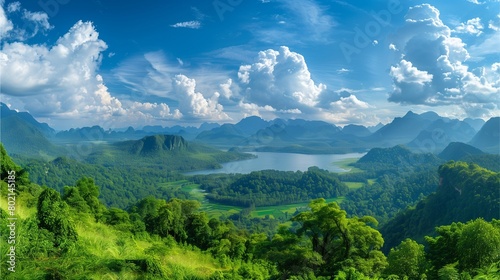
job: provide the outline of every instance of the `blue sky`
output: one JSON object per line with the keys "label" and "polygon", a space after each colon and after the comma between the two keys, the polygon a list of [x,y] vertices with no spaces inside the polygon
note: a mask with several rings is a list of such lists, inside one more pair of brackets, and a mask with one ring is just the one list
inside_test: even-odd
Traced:
{"label": "blue sky", "polygon": [[500,0],[414,1],[251,0],[171,1],[52,0],[20,1],[0,0],[1,75],[0,96],[3,102],[18,110],[28,111],[39,119],[58,129],[98,124],[106,128],[157,124],[167,126],[176,124],[195,125],[205,122],[236,122],[249,115],[258,115],[266,119],[279,117],[323,120],[339,125],[351,123],[373,125],[379,122],[385,123],[409,110],[419,113],[432,110],[442,115],[457,118],[487,118],[500,115]]}

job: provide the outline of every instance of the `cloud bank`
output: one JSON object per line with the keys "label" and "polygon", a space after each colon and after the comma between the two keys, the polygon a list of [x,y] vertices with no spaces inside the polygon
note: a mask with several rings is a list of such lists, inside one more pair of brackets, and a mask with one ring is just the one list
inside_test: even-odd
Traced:
{"label": "cloud bank", "polygon": [[[411,7],[405,18],[405,24],[400,31],[402,40],[393,48],[401,50],[401,61],[391,67],[390,74],[393,80],[394,89],[389,96],[389,101],[404,104],[416,104],[432,106],[451,105],[458,105],[469,117],[489,117],[498,113],[500,101],[500,74],[495,64],[472,70],[466,65],[470,55],[464,42],[458,37],[453,36],[453,30],[443,23],[438,9],[428,4]],[[479,19],[474,19],[467,22],[467,25],[460,25],[458,31],[480,36]]]}

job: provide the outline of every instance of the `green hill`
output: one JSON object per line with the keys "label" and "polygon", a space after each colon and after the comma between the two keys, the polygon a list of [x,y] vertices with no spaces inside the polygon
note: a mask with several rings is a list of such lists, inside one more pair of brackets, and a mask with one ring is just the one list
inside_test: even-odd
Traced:
{"label": "green hill", "polygon": [[40,131],[38,127],[24,120],[21,116],[15,114],[1,118],[0,125],[1,130],[0,137],[1,141],[9,151],[13,154],[41,158],[53,158],[54,156],[62,153],[61,149],[55,146],[47,139],[42,131]]}
{"label": "green hill", "polygon": [[430,153],[414,153],[404,146],[399,145],[389,148],[373,148],[365,155],[358,160],[354,165],[355,166],[362,169],[378,171],[383,170],[391,170],[400,172],[404,172],[409,170],[426,168],[429,167],[436,167],[443,161]]}
{"label": "green hill", "polygon": [[425,235],[432,234],[436,226],[445,225],[454,222],[465,222],[480,217],[488,220],[500,218],[500,195],[499,191],[500,181],[500,173],[491,171],[472,163],[458,162],[451,161],[439,167],[440,184],[436,192],[420,202],[413,208],[406,210],[382,227],[381,231],[385,237],[385,248],[391,248],[406,238],[422,240]]}
{"label": "green hill", "polygon": [[148,136],[136,141],[130,141],[122,142],[115,145],[123,150],[128,150],[131,154],[138,155],[153,155],[166,152],[177,151],[184,151],[188,149],[188,145],[184,138],[180,136],[170,135],[155,135],[153,136]]}
{"label": "green hill", "polygon": [[438,156],[441,158],[447,160],[460,160],[464,158],[465,157],[472,155],[480,155],[485,153],[482,151],[472,146],[459,142],[451,142]]}

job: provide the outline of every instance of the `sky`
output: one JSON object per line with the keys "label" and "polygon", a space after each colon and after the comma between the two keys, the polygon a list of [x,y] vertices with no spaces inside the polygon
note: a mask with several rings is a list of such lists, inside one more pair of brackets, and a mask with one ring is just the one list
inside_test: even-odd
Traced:
{"label": "sky", "polygon": [[97,125],[107,128],[152,125],[198,125],[204,122],[235,123],[247,116],[256,115],[265,119],[284,118],[297,118],[326,121],[338,125],[353,124],[372,125],[386,123],[410,110],[417,113],[434,111],[443,116],[462,119],[467,117],[487,119],[500,114],[500,0],[408,1],[391,0],[377,1],[295,0],[147,0],[143,1],[81,0],[56,0],[18,1],[0,0],[0,99],[13,109],[30,112],[37,119],[59,129]]}

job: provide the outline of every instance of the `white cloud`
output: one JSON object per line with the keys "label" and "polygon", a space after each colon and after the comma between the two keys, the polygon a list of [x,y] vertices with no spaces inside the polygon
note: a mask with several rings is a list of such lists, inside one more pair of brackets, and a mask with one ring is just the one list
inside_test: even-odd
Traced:
{"label": "white cloud", "polygon": [[9,3],[8,8],[7,6],[7,11],[10,13],[20,11],[21,3],[17,1],[15,2]]}
{"label": "white cloud", "polygon": [[392,66],[390,72],[391,76],[399,83],[415,83],[421,85],[432,81],[433,76],[426,71],[421,71],[412,65],[412,63],[403,59],[399,63],[396,67]]}
{"label": "white cloud", "polygon": [[390,45],[389,43],[389,49],[394,51],[398,51],[398,50],[395,45],[391,43]]}
{"label": "white cloud", "polygon": [[484,4],[486,2],[480,2],[477,0],[465,0],[468,2],[478,5]]}
{"label": "white cloud", "polygon": [[496,31],[500,31],[500,15],[499,13],[496,17],[496,20],[490,20],[488,26],[488,28],[493,30]]}
{"label": "white cloud", "polygon": [[378,117],[373,113],[375,107],[362,100],[359,100],[357,96],[349,92],[353,91],[349,89],[342,89],[341,91],[348,94],[340,97],[339,100],[330,103],[328,109],[321,110],[321,112],[317,115],[321,118],[332,122],[336,124],[354,124],[358,123],[363,124],[375,124],[380,121]]}
{"label": "white cloud", "polygon": [[8,19],[5,13],[5,11],[3,7],[4,3],[4,0],[0,0],[0,40],[4,39],[6,37],[9,32],[13,30],[13,26],[12,22]]}
{"label": "white cloud", "polygon": [[[400,31],[400,37],[404,39],[398,43],[403,53],[403,57],[396,66],[391,67],[390,75],[393,79],[394,91],[390,94],[389,101],[406,104],[420,104],[433,106],[446,105],[450,106],[458,105],[472,117],[477,117],[479,111],[483,117],[487,110],[490,115],[494,115],[500,103],[500,86],[498,82],[498,75],[494,73],[491,66],[484,66],[478,73],[469,71],[466,61],[471,57],[465,45],[459,37],[453,37],[451,29],[442,22],[439,16],[439,10],[427,3],[410,8],[406,16],[406,23]],[[483,43],[481,53],[498,51],[491,46],[497,43],[487,44]]]}
{"label": "white cloud", "polygon": [[58,39],[54,46],[38,45],[29,45],[21,42],[5,43],[0,52],[0,65],[2,69],[2,84],[1,93],[6,99],[15,101],[17,109],[26,110],[37,116],[50,120],[51,124],[62,124],[74,126],[100,124],[106,127],[146,122],[156,119],[175,118],[179,116],[178,112],[171,112],[167,104],[161,103],[134,103],[127,100],[120,100],[112,95],[108,90],[101,75],[97,73],[102,57],[102,53],[107,47],[106,43],[98,38],[99,36],[92,23],[79,21],[63,36]]}
{"label": "white cloud", "polygon": [[185,21],[187,22],[182,22],[176,23],[172,25],[171,26],[171,27],[176,28],[184,28],[197,29],[201,28],[201,22],[197,21]]}
{"label": "white cloud", "polygon": [[347,97],[341,97],[340,100],[330,103],[331,109],[336,112],[343,111],[345,111],[355,109],[366,109],[372,107],[367,103],[365,102],[360,100],[353,94]]}
{"label": "white cloud", "polygon": [[477,17],[467,21],[466,23],[462,23],[455,28],[454,32],[459,33],[466,33],[478,36],[482,34],[483,26],[481,23],[481,18]]}
{"label": "white cloud", "polygon": [[179,99],[179,109],[181,113],[198,119],[213,120],[226,120],[230,119],[227,114],[223,112],[223,106],[218,103],[219,93],[214,93],[211,98],[208,99],[204,97],[202,93],[196,91],[196,81],[181,74],[175,76],[173,83],[173,94]]}
{"label": "white cloud", "polygon": [[351,72],[351,70],[344,68],[340,68],[342,69],[337,70],[337,73],[343,74],[341,73],[347,73]]}
{"label": "white cloud", "polygon": [[[14,26],[12,22],[8,20],[3,7],[4,1],[0,1],[0,38],[4,38],[9,39],[12,41],[19,40],[17,41],[22,41],[26,40],[35,36],[40,32],[44,32],[51,29],[52,27],[49,22],[49,16],[44,12],[32,12],[25,9],[24,8],[21,16],[24,21],[24,23],[21,28]],[[21,11],[21,2],[11,2],[7,7],[7,11],[9,14]]]}
{"label": "white cloud", "polygon": [[322,42],[327,40],[328,38],[327,34],[331,32],[332,29],[336,24],[335,20],[325,12],[325,9],[313,0],[295,0],[293,1],[283,0],[278,1],[287,9],[295,15],[292,22],[296,22],[299,28],[306,28],[308,36],[305,38]]}
{"label": "white cloud", "polygon": [[317,104],[319,95],[327,88],[322,84],[316,84],[312,79],[306,63],[304,57],[297,53],[290,51],[288,47],[284,46],[277,51],[271,49],[259,52],[258,61],[250,65],[242,65],[239,70],[238,77],[240,82],[241,92],[245,99],[260,106],[269,105],[279,110],[297,109],[301,110],[308,107],[313,107]]}

